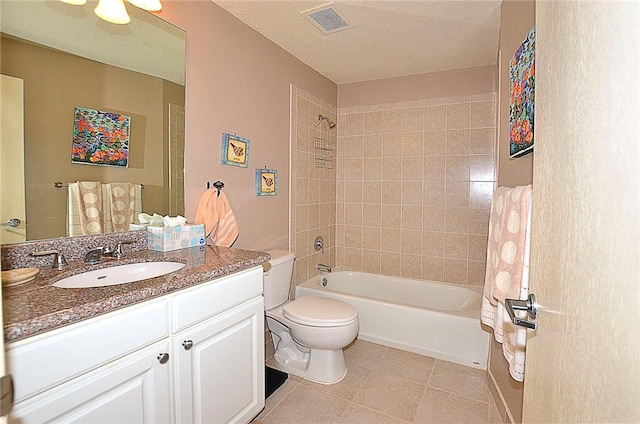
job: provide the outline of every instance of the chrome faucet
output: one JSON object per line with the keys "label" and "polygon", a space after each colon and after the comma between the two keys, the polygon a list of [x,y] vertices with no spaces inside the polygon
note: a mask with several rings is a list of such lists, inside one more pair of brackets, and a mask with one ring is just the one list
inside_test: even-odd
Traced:
{"label": "chrome faucet", "polygon": [[319,271],[326,272],[331,272],[332,270],[332,268],[330,266],[319,263],[316,265],[316,269]]}
{"label": "chrome faucet", "polygon": [[56,250],[46,250],[44,251],[34,251],[29,254],[30,256],[35,257],[53,255],[55,255],[52,265],[52,268],[57,268],[55,269],[61,270],[69,266],[63,254]]}
{"label": "chrome faucet", "polygon": [[135,243],[135,240],[126,240],[118,242],[114,248],[111,248],[107,246],[94,248],[86,252],[84,258],[84,262],[87,264],[95,264],[101,261],[102,256],[108,256],[113,258],[120,259],[124,257],[123,245]]}

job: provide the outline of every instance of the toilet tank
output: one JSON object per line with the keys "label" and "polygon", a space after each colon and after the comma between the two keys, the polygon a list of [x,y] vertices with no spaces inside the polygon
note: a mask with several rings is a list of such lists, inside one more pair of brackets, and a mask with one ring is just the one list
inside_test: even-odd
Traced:
{"label": "toilet tank", "polygon": [[263,274],[263,281],[265,308],[267,310],[274,308],[282,304],[288,300],[290,285],[292,277],[295,255],[291,252],[284,250],[272,250],[267,252],[272,256],[269,262],[271,265],[271,269]]}

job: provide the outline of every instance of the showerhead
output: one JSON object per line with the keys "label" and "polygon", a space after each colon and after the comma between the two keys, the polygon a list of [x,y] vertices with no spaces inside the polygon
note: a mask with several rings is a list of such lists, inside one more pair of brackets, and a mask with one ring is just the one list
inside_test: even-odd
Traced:
{"label": "showerhead", "polygon": [[329,129],[333,129],[336,125],[334,122],[327,117],[320,114],[318,117],[319,121],[325,120],[328,123]]}

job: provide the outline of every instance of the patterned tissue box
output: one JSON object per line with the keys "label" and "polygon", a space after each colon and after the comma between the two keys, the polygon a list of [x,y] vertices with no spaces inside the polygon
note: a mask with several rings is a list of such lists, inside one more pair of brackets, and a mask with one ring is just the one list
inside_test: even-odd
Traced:
{"label": "patterned tissue box", "polygon": [[130,224],[130,230],[147,230],[148,249],[165,252],[175,250],[197,246],[205,246],[204,224],[186,224],[182,226],[168,227],[154,227],[135,224]]}

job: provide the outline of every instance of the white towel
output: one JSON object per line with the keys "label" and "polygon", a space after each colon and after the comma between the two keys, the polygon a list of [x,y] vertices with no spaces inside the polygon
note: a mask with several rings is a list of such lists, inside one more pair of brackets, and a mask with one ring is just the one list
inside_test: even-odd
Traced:
{"label": "white towel", "polygon": [[517,381],[523,381],[525,372],[525,351],[527,335],[527,329],[512,324],[505,308],[504,298],[519,296],[520,301],[528,298],[529,290],[530,238],[531,228],[531,186],[511,188],[499,187],[494,194],[491,207],[487,257],[487,266],[482,306],[481,321],[494,329],[494,339],[502,344],[503,355],[507,359],[511,376]]}

